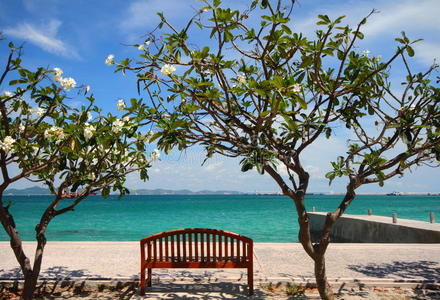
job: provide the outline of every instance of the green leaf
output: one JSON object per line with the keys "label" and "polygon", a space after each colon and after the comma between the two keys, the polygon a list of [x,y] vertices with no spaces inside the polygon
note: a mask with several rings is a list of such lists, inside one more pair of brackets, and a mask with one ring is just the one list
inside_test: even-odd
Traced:
{"label": "green leaf", "polygon": [[263,118],[267,116],[271,113],[273,112],[270,110],[268,110],[263,112],[258,116],[262,118]]}
{"label": "green leaf", "polygon": [[109,196],[110,192],[110,188],[108,186],[104,188],[103,188],[101,192],[102,197],[107,198]]}
{"label": "green leaf", "polygon": [[307,110],[307,102],[301,97],[297,97],[297,99],[299,103],[301,108],[305,110],[306,108]]}
{"label": "green leaf", "polygon": [[264,170],[263,163],[257,163],[256,166],[257,172],[262,175],[264,174]]}
{"label": "green leaf", "polygon": [[412,47],[408,46],[407,45],[406,50],[407,52],[410,57],[413,57],[415,53]]}
{"label": "green leaf", "polygon": [[325,25],[330,23],[331,22],[328,16],[326,15],[318,15],[318,18],[322,21],[317,22],[317,25]]}
{"label": "green leaf", "polygon": [[270,0],[261,0],[261,2],[260,6],[262,9],[266,9],[268,7],[269,1]]}
{"label": "green leaf", "polygon": [[253,167],[254,166],[250,163],[247,163],[243,164],[243,165],[241,169],[242,172],[245,172],[251,170]]}

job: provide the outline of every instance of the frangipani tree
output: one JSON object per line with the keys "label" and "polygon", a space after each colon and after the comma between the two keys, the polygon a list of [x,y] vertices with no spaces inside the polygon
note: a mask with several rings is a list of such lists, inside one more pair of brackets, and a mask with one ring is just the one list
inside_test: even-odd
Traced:
{"label": "frangipani tree", "polygon": [[[327,16],[319,14],[315,36],[313,40],[293,31],[290,18],[294,0],[254,0],[245,12],[221,7],[221,0],[202,0],[205,6],[181,29],[174,26],[160,13],[162,35],[150,34],[146,43],[136,45],[142,53],[134,64],[129,58],[116,63],[117,70],[136,72],[138,79],[138,91],[141,87],[149,101],[144,108],[153,114],[148,117],[155,122],[157,130],[154,136],[161,148],[167,151],[176,146],[182,149],[196,144],[206,146],[207,157],[217,154],[229,157],[241,157],[242,171],[255,169],[262,174],[266,173],[274,179],[284,194],[292,199],[296,210],[300,229],[298,239],[315,264],[315,275],[320,295],[324,300],[334,298],[326,276],[325,255],[329,243],[332,226],[355,198],[357,189],[362,185],[376,183],[383,185],[386,180],[401,175],[411,167],[426,164],[437,166],[440,158],[440,91],[437,83],[431,80],[435,65],[424,72],[413,72],[409,59],[414,56],[413,43],[404,33],[396,39],[397,45],[394,54],[388,58],[370,56],[368,51],[359,50],[358,41],[364,38],[361,28],[367,21],[367,17],[354,27],[341,25],[343,17],[332,20]],[[329,212],[318,242],[312,241],[305,201],[311,176],[302,163],[306,150],[320,138],[331,138],[336,133],[348,137],[347,149],[331,162],[332,170],[325,176],[331,181],[337,177],[347,178],[346,192],[333,212]],[[403,90],[396,91],[391,85],[390,72],[392,64],[404,69]],[[194,36],[199,34],[195,26],[208,31],[215,47],[195,46]],[[282,167],[287,170],[288,176],[283,176]]]}
{"label": "frangipani tree", "polygon": [[[0,97],[1,126],[0,131],[0,167],[2,175],[2,181],[0,185],[0,221],[10,240],[12,249],[24,275],[24,289],[22,297],[27,300],[32,298],[40,271],[46,240],[45,233],[52,219],[73,209],[91,193],[99,192],[104,196],[108,196],[111,191],[118,191],[122,195],[128,192],[125,186],[125,175],[134,172],[139,172],[141,179],[147,179],[147,171],[152,161],[158,158],[158,153],[154,152],[150,157],[146,152],[150,136],[138,133],[139,119],[131,116],[138,104],[134,99],[128,108],[123,100],[119,100],[117,106],[123,116],[122,120],[110,114],[103,115],[98,107],[94,105],[94,96],[89,94],[90,87],[77,88],[78,93],[85,93],[87,105],[76,108],[67,105],[69,91],[76,88],[76,81],[71,78],[65,78],[61,69],[49,70],[42,68],[32,72],[21,65],[21,48],[10,43],[5,68],[0,77],[0,85],[4,91]],[[48,187],[54,196],[45,210],[35,228],[37,247],[32,265],[22,246],[22,241],[9,204],[4,202],[4,192],[12,184],[25,180],[42,183]],[[3,45],[3,54],[7,50]]]}

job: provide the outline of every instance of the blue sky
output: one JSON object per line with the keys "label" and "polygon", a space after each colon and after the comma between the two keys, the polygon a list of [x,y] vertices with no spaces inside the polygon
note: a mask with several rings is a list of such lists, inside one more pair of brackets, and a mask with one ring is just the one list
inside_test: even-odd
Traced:
{"label": "blue sky", "polygon": [[[74,77],[79,84],[90,85],[99,105],[106,111],[115,112],[117,99],[137,97],[134,78],[129,74],[125,76],[113,73],[113,68],[105,65],[104,61],[108,54],[114,54],[116,58],[134,57],[139,51],[134,47],[128,47],[127,44],[141,43],[145,38],[145,34],[153,29],[158,22],[155,12],[162,11],[175,24],[183,24],[200,6],[199,2],[192,0],[137,0],[131,1],[101,0],[80,0],[72,1],[50,0],[1,0],[0,5],[0,31],[17,44],[25,43],[24,62],[30,68],[41,66],[63,68],[65,76]],[[311,36],[315,28],[316,14],[327,14],[332,17],[347,15],[345,23],[353,25],[375,8],[381,12],[372,16],[364,31],[366,38],[360,45],[360,51],[367,49],[375,56],[380,54],[386,59],[394,50],[394,39],[403,29],[411,39],[421,38],[425,40],[416,46],[416,55],[412,65],[421,70],[428,68],[440,54],[440,0],[348,0],[299,0],[295,6],[291,27]],[[203,153],[200,149],[194,148],[182,153],[174,152],[154,165],[150,172],[151,180],[144,183],[131,176],[127,180],[130,188],[165,188],[201,190],[205,189],[218,190],[223,189],[245,191],[278,191],[278,187],[268,175],[259,175],[255,172],[241,173],[237,161],[216,156],[202,167]],[[312,176],[310,191],[321,192],[343,192],[345,185],[343,180],[335,181],[330,187],[324,175],[329,169],[329,162],[345,151],[346,137],[338,136],[330,140],[320,140],[306,153],[305,164]],[[396,190],[410,192],[440,192],[439,170],[422,167],[413,170],[402,178],[391,179],[383,188],[373,185],[362,187],[359,192],[388,192]],[[251,1],[223,1],[235,8],[245,7]],[[399,76],[399,69],[394,73]]]}

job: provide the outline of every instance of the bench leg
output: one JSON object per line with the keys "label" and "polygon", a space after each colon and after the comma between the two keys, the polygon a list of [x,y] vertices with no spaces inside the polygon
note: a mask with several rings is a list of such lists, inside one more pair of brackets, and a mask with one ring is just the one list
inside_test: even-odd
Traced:
{"label": "bench leg", "polygon": [[251,267],[248,267],[248,282],[249,296],[252,296],[254,294],[253,277],[253,266],[249,266]]}
{"label": "bench leg", "polygon": [[150,267],[148,270],[147,285],[149,287],[153,286],[152,285],[152,270]]}
{"label": "bench leg", "polygon": [[141,272],[140,285],[140,295],[144,295],[145,293],[145,268],[141,268]]}

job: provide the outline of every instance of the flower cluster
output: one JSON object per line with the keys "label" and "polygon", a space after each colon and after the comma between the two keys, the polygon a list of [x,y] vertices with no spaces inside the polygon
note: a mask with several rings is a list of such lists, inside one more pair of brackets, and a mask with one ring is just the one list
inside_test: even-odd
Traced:
{"label": "flower cluster", "polygon": [[53,126],[45,130],[44,135],[44,136],[46,139],[50,139],[54,137],[59,141],[63,140],[65,136],[64,132],[62,128],[55,126]]}
{"label": "flower cluster", "polygon": [[3,96],[8,97],[12,97],[13,95],[13,93],[9,91],[4,91],[3,94]]}
{"label": "flower cluster", "polygon": [[94,134],[96,130],[96,127],[87,123],[85,123],[84,132],[84,136],[86,140],[89,140]]}
{"label": "flower cluster", "polygon": [[73,78],[69,77],[67,78],[63,78],[62,76],[63,72],[62,69],[58,68],[54,68],[55,75],[53,77],[55,81],[59,82],[61,86],[64,90],[69,91],[73,88],[75,88],[77,83],[76,82]]}
{"label": "flower cluster", "polygon": [[55,67],[57,68],[54,68],[55,75],[54,76],[54,80],[58,82],[60,82],[62,79],[63,70],[59,68]]}
{"label": "flower cluster", "polygon": [[161,69],[161,73],[164,75],[169,75],[173,73],[173,72],[177,70],[176,69],[173,65],[167,64],[165,64]]}
{"label": "flower cluster", "polygon": [[156,148],[153,152],[152,154],[151,152],[151,159],[154,161],[158,160],[160,156],[160,151],[157,149]]}
{"label": "flower cluster", "polygon": [[39,107],[34,110],[34,111],[36,115],[40,118],[46,113],[46,110],[40,107]]}
{"label": "flower cluster", "polygon": [[116,62],[114,60],[114,56],[113,54],[109,54],[105,61],[106,66],[107,65],[112,65]]}
{"label": "flower cluster", "polygon": [[115,133],[119,133],[122,129],[124,126],[124,122],[122,120],[118,119],[116,119],[112,124],[112,131]]}
{"label": "flower cluster", "polygon": [[0,149],[2,149],[5,153],[9,153],[12,149],[13,144],[17,141],[16,140],[10,136],[6,136],[3,141],[0,141]]}
{"label": "flower cluster", "polygon": [[293,84],[292,92],[296,93],[300,93],[302,89],[302,88],[301,84],[295,84],[294,86]]}
{"label": "flower cluster", "polygon": [[60,84],[64,90],[69,91],[73,88],[77,87],[76,86],[76,82],[73,78],[69,77],[70,78],[62,78],[62,81],[61,79]]}
{"label": "flower cluster", "polygon": [[143,44],[141,44],[138,46],[138,50],[142,51],[146,51],[146,48],[148,48],[150,44],[150,41],[149,40],[147,41]]}
{"label": "flower cluster", "polygon": [[117,105],[117,110],[119,111],[123,110],[126,106],[124,99],[119,99]]}
{"label": "flower cluster", "polygon": [[237,77],[237,82],[242,85],[246,84],[246,78],[245,74],[239,74]]}

